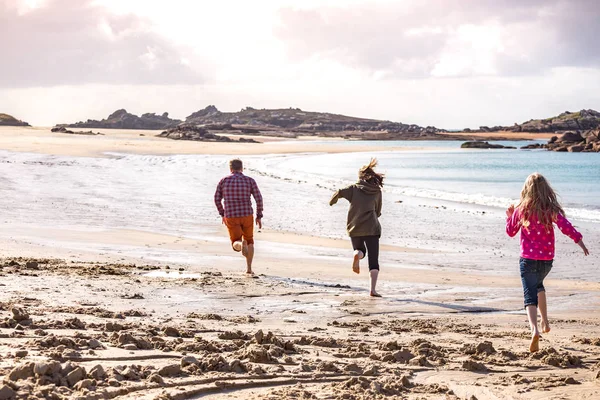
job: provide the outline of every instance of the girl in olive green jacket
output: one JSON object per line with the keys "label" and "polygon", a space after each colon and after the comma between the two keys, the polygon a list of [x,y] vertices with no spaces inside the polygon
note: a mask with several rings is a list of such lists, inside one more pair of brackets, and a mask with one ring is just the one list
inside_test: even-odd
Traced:
{"label": "girl in olive green jacket", "polygon": [[356,274],[360,273],[359,261],[368,254],[368,259],[371,284],[370,295],[374,297],[381,297],[376,290],[376,285],[379,272],[379,241],[381,234],[381,226],[378,219],[381,215],[382,201],[382,191],[384,175],[373,171],[377,164],[377,159],[372,159],[370,163],[359,169],[359,181],[345,188],[337,190],[330,201],[330,205],[336,204],[339,198],[345,198],[350,204],[347,220],[347,230],[352,242],[354,252],[352,269]]}

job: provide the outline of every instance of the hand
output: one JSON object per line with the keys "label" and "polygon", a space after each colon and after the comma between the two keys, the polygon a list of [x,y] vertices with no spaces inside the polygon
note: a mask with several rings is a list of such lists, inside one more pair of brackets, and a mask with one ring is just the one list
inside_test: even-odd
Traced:
{"label": "hand", "polygon": [[580,246],[583,251],[585,256],[588,256],[589,254],[589,252],[583,241],[584,240],[580,240],[577,244]]}
{"label": "hand", "polygon": [[225,217],[222,217],[222,224],[226,225],[225,224]]}
{"label": "hand", "polygon": [[515,209],[515,208],[514,204],[511,204],[506,211],[506,214],[508,218],[511,218],[513,216]]}
{"label": "hand", "polygon": [[256,220],[256,224],[260,230],[261,228],[262,230],[262,220],[259,218],[257,218]]}

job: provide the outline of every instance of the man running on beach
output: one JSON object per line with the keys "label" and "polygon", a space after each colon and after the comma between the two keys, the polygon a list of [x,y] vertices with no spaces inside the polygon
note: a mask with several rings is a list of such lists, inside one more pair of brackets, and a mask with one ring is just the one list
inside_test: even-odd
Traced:
{"label": "man running on beach", "polygon": [[[260,230],[262,226],[261,220],[263,216],[263,200],[259,189],[254,179],[243,175],[243,162],[239,159],[232,159],[229,163],[231,174],[223,178],[218,185],[214,197],[215,204],[222,218],[222,222],[227,226],[232,244],[233,250],[237,252],[241,251],[247,262],[247,274],[253,274],[252,267],[252,262],[254,254],[253,223],[253,211],[250,196],[254,197],[257,209],[256,218],[256,224]],[[224,199],[224,208],[222,203]]]}

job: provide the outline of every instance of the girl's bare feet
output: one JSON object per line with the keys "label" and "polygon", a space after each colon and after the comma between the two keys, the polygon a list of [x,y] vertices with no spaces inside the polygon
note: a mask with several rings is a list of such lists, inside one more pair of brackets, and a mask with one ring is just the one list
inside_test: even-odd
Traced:
{"label": "girl's bare feet", "polygon": [[354,273],[359,274],[360,272],[360,267],[359,262],[364,256],[362,252],[358,250],[357,249],[354,253],[353,260],[352,269]]}
{"label": "girl's bare feet", "polygon": [[379,293],[375,292],[371,291],[373,292],[370,292],[370,296],[373,297],[380,297],[378,298],[382,297]]}
{"label": "girl's bare feet", "polygon": [[530,345],[530,352],[533,353],[539,351],[539,342],[540,336],[536,334],[532,336],[532,337]]}
{"label": "girl's bare feet", "polygon": [[542,333],[549,333],[551,330],[549,323],[547,322],[542,321],[541,324],[541,329]]}

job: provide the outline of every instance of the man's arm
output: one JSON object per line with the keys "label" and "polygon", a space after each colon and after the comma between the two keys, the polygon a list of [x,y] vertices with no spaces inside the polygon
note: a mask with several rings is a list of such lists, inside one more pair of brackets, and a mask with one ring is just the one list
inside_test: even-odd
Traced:
{"label": "man's arm", "polygon": [[251,184],[251,193],[255,200],[257,209],[256,212],[256,218],[257,220],[261,220],[263,216],[263,199],[260,191],[254,179],[252,179]]}
{"label": "man's arm", "polygon": [[224,216],[224,209],[222,204],[223,196],[223,180],[221,180],[217,186],[214,197],[214,201],[219,213],[223,218]]}

